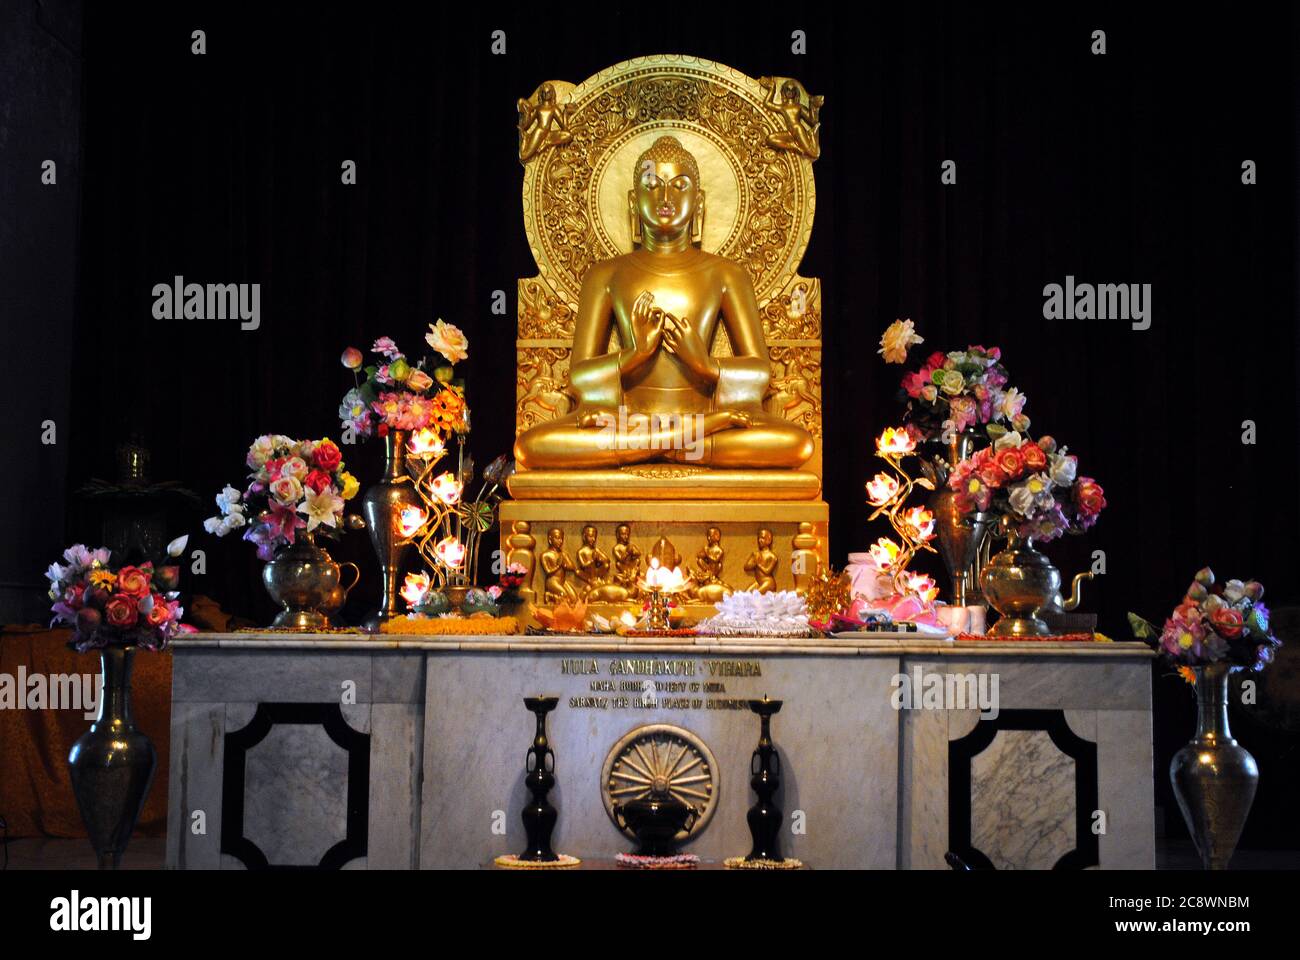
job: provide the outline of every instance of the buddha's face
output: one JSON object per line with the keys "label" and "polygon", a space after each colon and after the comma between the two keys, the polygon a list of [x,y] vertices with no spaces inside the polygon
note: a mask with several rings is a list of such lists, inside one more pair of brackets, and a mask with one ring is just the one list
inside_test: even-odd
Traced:
{"label": "buddha's face", "polygon": [[637,209],[645,229],[657,237],[670,238],[679,236],[689,228],[697,207],[699,186],[689,169],[675,162],[652,162],[647,159],[637,177],[636,190]]}

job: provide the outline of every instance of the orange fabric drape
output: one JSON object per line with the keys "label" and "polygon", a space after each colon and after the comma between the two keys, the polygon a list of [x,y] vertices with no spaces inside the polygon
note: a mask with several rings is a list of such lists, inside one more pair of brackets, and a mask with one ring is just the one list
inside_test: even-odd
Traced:
{"label": "orange fabric drape", "polygon": [[[73,743],[91,724],[80,709],[0,709],[0,814],[7,818],[9,837],[82,837],[86,835],[71,787],[66,759]],[[136,830],[140,836],[164,836],[166,827],[172,666],[170,653],[137,652],[132,681],[134,719],[138,728],[152,739],[158,754],[157,769]],[[67,647],[71,630],[9,625],[0,632],[0,674],[7,674],[16,685],[21,665],[27,675],[100,674],[97,653],[78,654]],[[17,690],[16,695],[26,698],[25,690]]]}

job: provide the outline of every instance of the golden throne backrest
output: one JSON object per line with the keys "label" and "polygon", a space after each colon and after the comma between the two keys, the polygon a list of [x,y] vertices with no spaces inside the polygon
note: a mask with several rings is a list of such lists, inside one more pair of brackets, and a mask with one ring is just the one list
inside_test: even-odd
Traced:
{"label": "golden throne backrest", "polygon": [[[549,80],[521,104],[521,119],[532,120],[530,137],[520,136],[525,228],[539,274],[518,281],[516,433],[569,412],[575,399],[565,392],[578,298],[583,276],[592,263],[632,250],[626,197],[636,157],[659,136],[674,135],[697,157],[705,196],[704,249],[744,264],[755,287],[773,374],[765,409],[805,426],[816,440],[814,456],[805,468],[821,475],[821,291],[819,281],[797,274],[816,212],[812,170],[821,98],[810,97],[798,82],[779,77],[755,79],[723,65],[687,56],[659,55],[619,63],[577,85]],[[786,82],[794,83],[804,120],[796,132],[778,106]],[[544,86],[554,92],[550,124],[536,122]],[[732,354],[725,330],[720,324],[711,351],[720,357]]]}

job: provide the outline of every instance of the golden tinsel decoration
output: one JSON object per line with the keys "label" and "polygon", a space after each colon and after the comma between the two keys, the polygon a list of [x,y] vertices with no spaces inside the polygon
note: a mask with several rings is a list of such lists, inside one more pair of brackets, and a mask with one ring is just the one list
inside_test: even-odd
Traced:
{"label": "golden tinsel decoration", "polygon": [[820,573],[812,577],[805,587],[805,601],[810,622],[824,623],[830,620],[832,614],[846,612],[852,602],[852,593],[851,580],[846,571],[837,572],[828,564]]}

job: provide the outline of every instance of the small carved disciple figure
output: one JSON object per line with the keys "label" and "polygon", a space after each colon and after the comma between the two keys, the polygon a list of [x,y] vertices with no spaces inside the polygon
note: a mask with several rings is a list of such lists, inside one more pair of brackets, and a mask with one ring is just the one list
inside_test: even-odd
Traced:
{"label": "small carved disciple figure", "polygon": [[773,544],[773,533],[765,528],[759,531],[757,537],[757,547],[745,561],[743,569],[754,577],[755,582],[749,589],[764,593],[771,592],[777,589],[775,576],[779,561],[775,552],[771,549]]}
{"label": "small carved disciple figure", "polygon": [[732,588],[723,581],[724,551],[721,545],[721,529],[714,526],[707,529],[705,545],[699,550],[696,556],[695,582],[697,586],[696,595],[700,603],[716,603],[733,593]]}
{"label": "small carved disciple figure", "polygon": [[820,126],[818,114],[825,99],[820,96],[810,97],[810,106],[805,106],[800,102],[799,87],[793,80],[786,80],[781,86],[780,103],[764,102],[764,106],[778,117],[784,129],[770,135],[767,139],[768,144],[777,148],[801,153],[813,160],[819,158],[820,150],[818,133]]}
{"label": "small carved disciple figure", "polygon": [[567,602],[572,604],[579,600],[578,592],[568,578],[570,572],[577,573],[574,561],[564,549],[564,534],[560,528],[552,528],[548,533],[548,549],[541,554],[540,561],[545,578],[544,583],[544,602],[549,603]]}
{"label": "small carved disciple figure", "polygon": [[626,590],[630,599],[639,595],[641,574],[641,550],[630,542],[630,524],[622,523],[616,529],[616,542],[612,549],[612,554],[614,573],[614,582]]}
{"label": "small carved disciple figure", "polygon": [[801,596],[806,594],[809,583],[821,574],[821,560],[819,552],[820,540],[814,533],[814,525],[810,522],[800,522],[798,533],[791,539],[792,551],[791,566],[796,592]]}
{"label": "small carved disciple figure", "polygon": [[569,105],[557,105],[553,84],[543,83],[538,92],[536,104],[521,98],[517,104],[519,116],[518,124],[520,137],[519,154],[521,162],[525,162],[545,147],[565,145],[572,140],[572,135],[567,129]]}
{"label": "small carved disciple figure", "polygon": [[511,535],[506,542],[510,548],[506,559],[507,568],[512,565],[522,566],[525,570],[523,581],[518,589],[521,596],[527,601],[534,600],[535,594],[532,588],[534,572],[536,538],[530,533],[530,522],[521,520],[513,522]]}
{"label": "small carved disciple figure", "polygon": [[627,590],[620,585],[610,581],[611,562],[609,556],[597,546],[597,531],[595,525],[587,525],[582,528],[583,545],[576,551],[577,573],[588,584],[585,599],[589,601],[622,602],[628,598]]}

